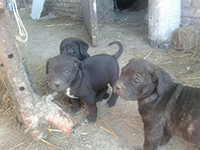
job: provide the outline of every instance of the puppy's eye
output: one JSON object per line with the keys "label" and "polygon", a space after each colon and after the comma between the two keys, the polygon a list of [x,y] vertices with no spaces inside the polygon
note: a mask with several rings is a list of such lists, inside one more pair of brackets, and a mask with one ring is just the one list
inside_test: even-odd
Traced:
{"label": "puppy's eye", "polygon": [[134,75],[133,78],[133,82],[137,84],[140,83],[140,80],[137,75]]}
{"label": "puppy's eye", "polygon": [[49,70],[48,74],[49,72],[49,75],[52,75],[54,72],[51,70]]}
{"label": "puppy's eye", "polygon": [[73,53],[74,51],[72,47],[70,46],[68,46],[67,50],[69,53]]}
{"label": "puppy's eye", "polygon": [[136,77],[133,81],[136,83],[140,83],[140,80],[137,78]]}
{"label": "puppy's eye", "polygon": [[71,71],[67,70],[62,73],[65,75],[69,75],[71,73],[69,72]]}
{"label": "puppy's eye", "polygon": [[68,49],[69,54],[70,53],[73,53],[75,51],[72,49]]}

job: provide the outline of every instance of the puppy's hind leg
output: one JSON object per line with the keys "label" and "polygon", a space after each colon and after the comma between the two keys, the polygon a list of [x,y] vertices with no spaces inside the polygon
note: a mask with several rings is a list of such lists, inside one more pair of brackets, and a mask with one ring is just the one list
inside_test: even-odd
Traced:
{"label": "puppy's hind leg", "polygon": [[160,144],[160,146],[163,146],[167,144],[172,136],[164,129],[163,137],[162,138]]}
{"label": "puppy's hind leg", "polygon": [[107,86],[101,90],[98,91],[96,97],[96,102],[102,101],[103,99],[107,99],[109,96],[108,92],[107,94],[108,86]]}

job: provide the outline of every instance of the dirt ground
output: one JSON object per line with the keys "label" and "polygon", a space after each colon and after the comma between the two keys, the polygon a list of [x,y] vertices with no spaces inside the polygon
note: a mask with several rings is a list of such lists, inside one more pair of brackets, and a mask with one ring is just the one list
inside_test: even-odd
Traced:
{"label": "dirt ground", "polygon": [[[114,40],[118,40],[122,42],[124,47],[124,51],[122,55],[118,60],[120,68],[126,65],[131,58],[148,56],[147,59],[161,67],[169,73],[176,82],[180,82],[186,85],[200,87],[200,74],[199,63],[200,65],[199,49],[195,49],[189,52],[171,50],[153,49],[148,46],[148,33],[147,24],[144,20],[145,12],[128,12],[118,13],[108,19],[103,20],[99,20],[99,45],[94,48],[91,44],[90,38],[82,20],[74,20],[67,17],[50,19],[44,18],[36,22],[30,18],[30,10],[21,10],[20,14],[27,30],[29,37],[28,42],[24,44],[19,43],[22,56],[25,60],[29,69],[30,75],[38,94],[41,96],[53,92],[47,88],[48,79],[45,73],[45,63],[47,59],[59,54],[59,44],[64,38],[71,37],[79,38],[87,42],[90,46],[88,53],[92,55],[104,53],[109,54],[113,54],[117,52],[118,48],[117,46],[108,47],[107,45]],[[68,137],[54,127],[50,127],[48,131],[48,138],[38,142],[34,141],[28,133],[24,133],[24,128],[18,126],[16,122],[14,108],[11,102],[11,98],[9,90],[6,86],[2,80],[0,83],[1,88],[0,93],[0,150],[55,150],[59,149],[78,150],[141,150],[144,141],[142,121],[138,112],[136,101],[125,101],[118,97],[117,103],[112,109],[105,106],[106,101],[98,102],[98,117],[95,125],[82,125],[82,133],[78,135],[72,133],[70,137]],[[177,137],[173,137],[167,145],[159,148],[161,150],[196,150],[195,146]],[[66,101],[61,98],[64,96],[61,92],[56,98],[55,102],[58,104],[67,112],[69,108]],[[82,122],[85,118],[87,114],[87,110],[84,105],[81,110],[74,116],[78,122]],[[102,16],[98,18],[104,18]]]}

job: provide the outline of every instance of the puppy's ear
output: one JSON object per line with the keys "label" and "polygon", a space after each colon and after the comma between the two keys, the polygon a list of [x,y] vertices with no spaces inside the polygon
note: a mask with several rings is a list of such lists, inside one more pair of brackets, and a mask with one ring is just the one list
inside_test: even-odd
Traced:
{"label": "puppy's ear", "polygon": [[155,70],[158,70],[151,66],[148,66],[147,69],[148,72],[150,73],[152,82],[155,83],[157,82],[157,77],[155,73]]}
{"label": "puppy's ear", "polygon": [[48,71],[49,63],[52,58],[51,58],[47,60],[46,63],[46,74],[48,74],[48,73],[49,69]]}
{"label": "puppy's ear", "polygon": [[160,68],[155,71],[155,75],[157,78],[158,83],[157,87],[157,91],[159,95],[162,95],[165,91],[170,85],[172,83],[172,79],[169,74],[168,74],[162,69]]}
{"label": "puppy's ear", "polygon": [[79,51],[81,55],[86,55],[89,47],[89,45],[85,42],[79,39],[77,40],[76,41],[76,45],[77,43],[79,47]]}
{"label": "puppy's ear", "polygon": [[63,40],[60,44],[59,49],[60,49],[60,53],[61,55],[64,50],[64,41],[66,40]]}
{"label": "puppy's ear", "polygon": [[[78,70],[83,70],[83,65],[81,61],[77,60],[76,62],[75,60],[74,66],[78,68],[80,69]],[[82,74],[81,71],[78,71],[78,75],[82,78]]]}
{"label": "puppy's ear", "polygon": [[75,68],[76,67],[82,68],[82,62],[78,60],[76,60],[74,64]]}

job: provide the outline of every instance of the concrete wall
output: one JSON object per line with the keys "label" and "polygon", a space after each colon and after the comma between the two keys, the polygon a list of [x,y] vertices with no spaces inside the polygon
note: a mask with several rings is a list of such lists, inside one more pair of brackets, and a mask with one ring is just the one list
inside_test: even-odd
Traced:
{"label": "concrete wall", "polygon": [[183,26],[190,25],[200,25],[200,0],[182,0],[181,5],[181,23]]}

